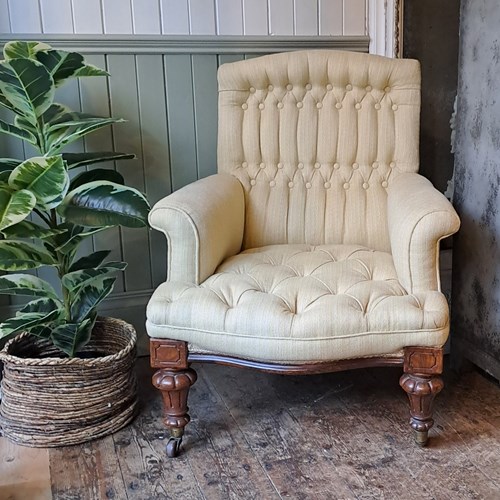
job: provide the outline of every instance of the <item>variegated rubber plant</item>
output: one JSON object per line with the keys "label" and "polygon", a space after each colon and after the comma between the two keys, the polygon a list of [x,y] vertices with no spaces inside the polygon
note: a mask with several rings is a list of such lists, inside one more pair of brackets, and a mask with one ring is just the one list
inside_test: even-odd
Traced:
{"label": "variegated rubber plant", "polygon": [[[111,293],[116,277],[112,274],[126,268],[125,262],[105,262],[110,251],[99,251],[78,258],[76,254],[81,242],[92,235],[118,225],[136,228],[146,226],[149,205],[144,195],[136,189],[125,186],[123,177],[113,169],[94,168],[94,164],[119,159],[131,159],[133,155],[113,152],[63,153],[65,146],[96,130],[122,120],[95,116],[74,111],[54,101],[55,90],[72,78],[108,76],[107,72],[85,62],[81,54],[53,49],[44,43],[15,41],[6,44],[3,51],[4,59],[0,61],[0,108],[4,108],[7,121],[0,120],[0,132],[19,138],[35,147],[39,154],[26,160],[7,158],[0,158],[0,231],[3,237],[0,241],[0,271],[8,271],[0,277],[0,293],[29,296],[33,298],[12,317],[0,324],[0,338],[25,330],[36,336],[50,339],[57,348],[70,357],[74,356],[90,339],[99,303]],[[34,275],[17,272],[41,267],[51,266],[57,269],[61,287],[60,293],[46,281]],[[70,176],[71,169],[92,164],[87,171]]]}

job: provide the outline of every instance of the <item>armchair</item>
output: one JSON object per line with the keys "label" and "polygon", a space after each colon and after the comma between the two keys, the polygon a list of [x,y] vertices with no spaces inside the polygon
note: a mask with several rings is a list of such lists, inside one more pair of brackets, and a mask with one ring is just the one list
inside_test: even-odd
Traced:
{"label": "armchair", "polygon": [[391,59],[372,55],[334,51],[304,51],[266,56],[220,66],[219,73],[218,173],[187,186],[158,202],[149,215],[152,227],[164,232],[168,241],[168,278],[153,294],[147,309],[147,329],[150,339],[152,366],[158,369],[152,383],[163,393],[165,424],[172,431],[166,455],[177,456],[184,428],[189,421],[187,402],[189,388],[197,379],[191,363],[204,361],[286,374],[319,373],[370,366],[395,365],[404,367],[400,383],[410,398],[410,422],[418,444],[425,445],[432,422],[432,401],[442,387],[442,349],[449,332],[448,304],[439,287],[439,240],[458,231],[459,219],[451,205],[427,180],[417,174],[420,101],[420,69],[417,61]]}

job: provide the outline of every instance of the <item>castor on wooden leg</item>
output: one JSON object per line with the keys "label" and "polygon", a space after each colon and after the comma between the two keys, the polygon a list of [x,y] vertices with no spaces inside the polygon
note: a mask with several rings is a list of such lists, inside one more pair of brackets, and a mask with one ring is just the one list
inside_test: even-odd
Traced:
{"label": "castor on wooden leg", "polygon": [[166,427],[170,429],[171,436],[166,444],[166,453],[169,458],[177,457],[179,453],[185,426],[190,422],[188,411],[187,401],[190,387],[196,382],[197,376],[195,371],[188,367],[187,356],[187,346],[185,342],[152,339],[150,343],[151,351],[151,365],[159,369],[153,376],[153,385],[161,391],[163,400],[164,420]]}
{"label": "castor on wooden leg", "polygon": [[400,379],[400,384],[407,394],[410,402],[410,424],[414,432],[414,438],[416,443],[420,446],[426,446],[428,439],[428,432],[435,422],[432,417],[434,397],[443,389],[444,384],[440,376],[442,372],[443,350],[439,348],[414,347],[405,349],[404,372]]}

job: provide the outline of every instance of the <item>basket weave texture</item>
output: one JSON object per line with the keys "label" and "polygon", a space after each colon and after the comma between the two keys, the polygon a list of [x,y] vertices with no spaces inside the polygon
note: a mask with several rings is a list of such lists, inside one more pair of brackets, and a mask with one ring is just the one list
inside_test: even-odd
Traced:
{"label": "basket weave texture", "polygon": [[120,429],[132,420],[136,413],[137,405],[137,383],[134,364],[136,349],[136,333],[134,328],[122,320],[101,317],[96,321],[91,340],[81,352],[94,357],[82,358],[62,358],[60,352],[48,341],[23,333],[8,342],[0,353],[0,359],[4,364],[0,410],[0,419],[3,435],[12,441],[25,446],[38,447],[54,447],[78,444],[107,435]]}

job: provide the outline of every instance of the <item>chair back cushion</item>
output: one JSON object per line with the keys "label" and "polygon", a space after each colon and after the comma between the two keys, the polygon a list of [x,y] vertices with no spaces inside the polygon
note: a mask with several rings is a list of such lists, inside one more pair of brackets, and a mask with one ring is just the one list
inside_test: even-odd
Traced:
{"label": "chair back cushion", "polygon": [[387,223],[387,190],[393,178],[401,172],[416,172],[418,168],[418,148],[420,101],[420,67],[418,61],[394,59],[366,54],[325,50],[283,53],[222,65],[218,71],[219,96],[218,170],[236,176],[245,188],[246,214],[243,248],[251,248],[274,244],[361,244],[377,250],[390,251]]}

